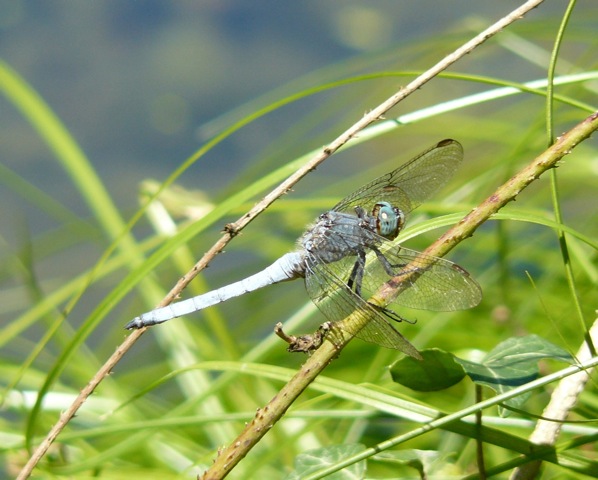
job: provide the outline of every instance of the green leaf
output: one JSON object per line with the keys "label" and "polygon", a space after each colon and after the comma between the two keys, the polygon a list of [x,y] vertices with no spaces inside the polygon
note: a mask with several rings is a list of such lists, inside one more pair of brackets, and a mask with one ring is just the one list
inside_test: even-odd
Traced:
{"label": "green leaf", "polygon": [[[336,445],[328,447],[310,450],[298,456],[295,460],[295,470],[287,476],[287,480],[298,480],[313,472],[316,472],[341,461],[350,456],[355,455],[363,451],[365,447],[361,444],[348,444],[344,445]],[[353,464],[335,473],[326,476],[327,479],[336,480],[352,480],[364,478],[366,469],[366,461],[364,460]]]}
{"label": "green leaf", "polygon": [[[477,384],[484,385],[499,393],[503,393],[536,379],[539,375],[539,371],[537,363],[539,360],[549,358],[569,363],[573,362],[573,357],[566,351],[546,340],[534,335],[511,338],[497,345],[484,359],[481,363],[477,363],[455,358],[463,367],[471,379]],[[507,405],[517,408],[529,398],[529,394],[514,398],[506,402]]]}
{"label": "green leaf", "polygon": [[[412,449],[408,450],[399,450],[382,452],[376,455],[374,459],[385,462],[408,466],[417,470],[422,479],[426,478],[428,474],[432,471],[432,467],[441,459],[441,455],[439,452],[431,450],[425,450]],[[442,463],[446,463],[445,459]]]}
{"label": "green leaf", "polygon": [[393,365],[390,372],[394,381],[416,391],[436,391],[448,388],[459,382],[465,377],[466,373],[464,369],[452,354],[438,349],[427,349],[420,352],[424,360],[419,361],[411,357],[406,357],[400,360]]}

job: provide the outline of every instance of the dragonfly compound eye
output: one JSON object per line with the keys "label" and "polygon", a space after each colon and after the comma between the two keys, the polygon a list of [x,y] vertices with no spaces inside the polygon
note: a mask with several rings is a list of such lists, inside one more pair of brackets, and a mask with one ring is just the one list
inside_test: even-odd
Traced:
{"label": "dragonfly compound eye", "polygon": [[404,223],[404,216],[401,210],[392,206],[387,202],[379,202],[374,207],[372,214],[376,219],[377,230],[379,235],[388,239],[393,240],[398,234]]}

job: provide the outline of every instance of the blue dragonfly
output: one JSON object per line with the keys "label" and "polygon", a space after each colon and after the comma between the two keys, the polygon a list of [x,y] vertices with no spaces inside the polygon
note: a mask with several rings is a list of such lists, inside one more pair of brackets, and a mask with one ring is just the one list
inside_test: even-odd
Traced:
{"label": "blue dragonfly", "polygon": [[393,242],[404,226],[406,217],[409,213],[447,183],[462,161],[463,147],[455,140],[445,139],[391,172],[372,181],[345,198],[330,210],[320,215],[316,221],[298,240],[296,250],[284,255],[262,271],[242,280],[216,290],[142,314],[127,324],[125,328],[134,329],[161,323],[211,306],[275,283],[304,278],[308,294],[327,319],[332,329],[346,325],[341,321],[350,315],[363,318],[365,325],[354,335],[361,339],[387,348],[396,349],[416,358],[422,358],[414,346],[402,336],[390,322],[403,319],[387,307],[377,306],[367,301],[383,284],[392,279],[395,285],[401,285],[401,292],[392,303],[412,308],[439,311],[454,311],[474,307],[481,301],[481,287],[464,269],[445,259],[427,256]]}

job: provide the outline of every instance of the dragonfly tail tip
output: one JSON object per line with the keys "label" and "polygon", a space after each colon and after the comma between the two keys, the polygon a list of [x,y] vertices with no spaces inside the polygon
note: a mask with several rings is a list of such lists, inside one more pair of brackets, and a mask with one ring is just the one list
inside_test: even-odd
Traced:
{"label": "dragonfly tail tip", "polygon": [[133,320],[126,324],[124,328],[128,330],[137,329],[141,328],[144,325],[141,321],[140,317],[135,317]]}

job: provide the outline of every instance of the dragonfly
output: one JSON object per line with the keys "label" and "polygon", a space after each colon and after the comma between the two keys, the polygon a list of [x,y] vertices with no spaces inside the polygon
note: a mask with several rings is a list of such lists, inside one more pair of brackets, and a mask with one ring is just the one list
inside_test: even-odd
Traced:
{"label": "dragonfly", "polygon": [[[296,250],[284,255],[260,272],[224,287],[142,314],[128,323],[125,328],[135,329],[162,323],[174,318],[189,314],[270,285],[304,277],[307,294],[327,319],[327,324],[347,332],[358,330],[352,336],[383,347],[399,350],[420,360],[420,352],[391,324],[404,319],[389,308],[393,305],[436,311],[452,311],[472,308],[482,300],[481,288],[465,269],[445,259],[426,255],[404,247],[394,241],[404,226],[407,215],[448,182],[463,160],[463,148],[457,140],[445,139],[388,173],[365,185],[343,199],[330,210],[320,215],[298,240]],[[380,306],[368,301],[387,281],[400,288],[400,292],[389,306]],[[352,328],[342,321],[350,316],[360,323],[359,328]]]}

